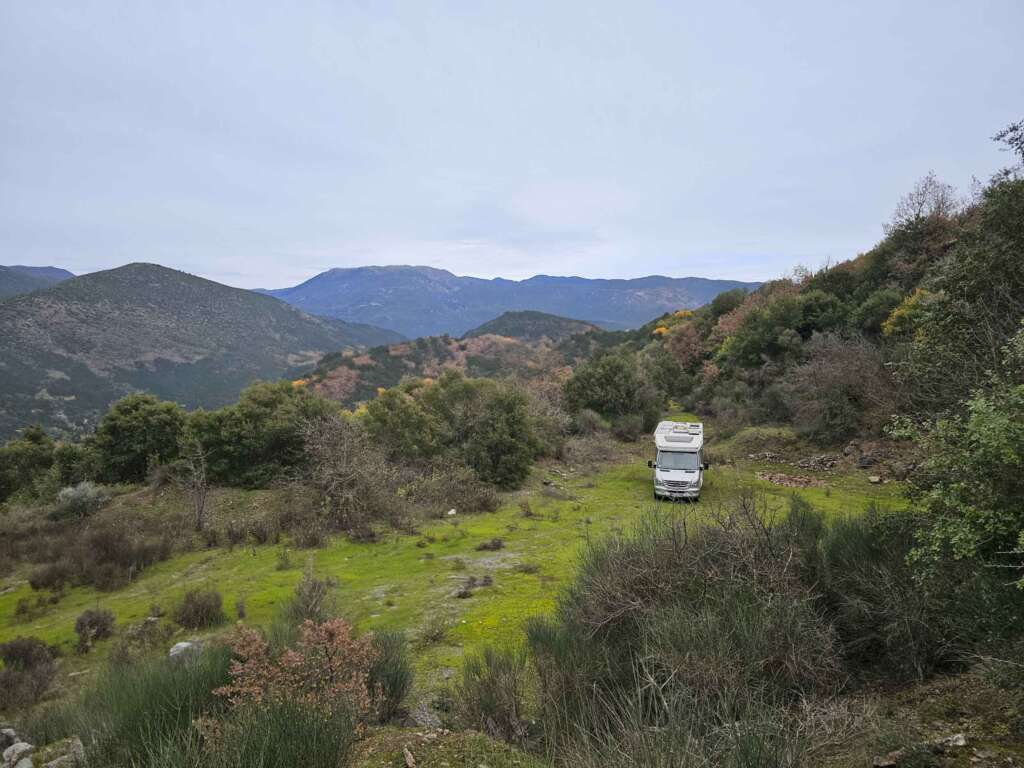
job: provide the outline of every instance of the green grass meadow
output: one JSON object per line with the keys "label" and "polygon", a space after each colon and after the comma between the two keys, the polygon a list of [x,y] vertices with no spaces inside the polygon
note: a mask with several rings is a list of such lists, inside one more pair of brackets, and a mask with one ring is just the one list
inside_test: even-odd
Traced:
{"label": "green grass meadow", "polygon": [[[222,595],[229,622],[235,619],[236,602],[244,601],[247,623],[266,625],[291,592],[309,561],[319,576],[335,578],[339,611],[364,631],[382,628],[407,630],[414,644],[420,687],[439,683],[443,669],[457,666],[463,651],[490,643],[518,642],[524,619],[551,609],[559,589],[572,575],[577,554],[588,538],[629,530],[638,518],[658,507],[691,517],[695,522],[730,496],[748,487],[763,494],[768,510],[783,512],[793,492],[829,514],[858,514],[872,503],[888,508],[902,507],[902,490],[897,483],[870,485],[865,472],[820,475],[826,485],[795,490],[770,484],[755,477],[758,470],[786,468],[742,460],[713,466],[706,476],[703,497],[698,504],[654,502],[647,460],[654,452],[644,441],[631,450],[628,460],[590,472],[553,463],[536,466],[526,488],[504,497],[497,512],[472,516],[454,515],[421,524],[415,534],[388,532],[366,544],[335,536],[320,550],[287,549],[291,567],[279,569],[282,545],[204,549],[177,556],[149,568],[129,586],[110,593],[88,588],[70,588],[58,603],[23,621],[14,615],[19,599],[36,599],[22,572],[0,581],[0,642],[21,635],[34,635],[70,653],[75,643],[74,620],[86,608],[105,607],[114,612],[119,626],[144,619],[155,603],[169,613],[188,588],[217,589]],[[251,492],[221,491],[214,503],[240,506]],[[479,583],[489,576],[491,585],[472,587],[470,597],[455,597],[472,577]],[[501,537],[505,547],[495,551],[478,551],[477,545]],[[101,643],[89,658],[103,657],[108,643]],[[430,642],[416,640],[432,629]],[[137,494],[138,504],[145,504],[146,494]],[[175,640],[191,636],[180,629]],[[258,502],[269,503],[264,491]]]}

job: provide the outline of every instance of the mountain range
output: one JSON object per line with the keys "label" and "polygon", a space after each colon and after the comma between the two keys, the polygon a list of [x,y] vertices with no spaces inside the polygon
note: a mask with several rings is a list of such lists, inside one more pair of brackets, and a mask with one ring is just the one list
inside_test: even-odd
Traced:
{"label": "mountain range", "polygon": [[153,264],[132,264],[122,267],[71,278],[44,289],[0,301],[0,437],[34,422],[58,431],[73,432],[88,428],[114,399],[140,389],[189,406],[215,407],[234,401],[241,389],[256,379],[277,379],[312,367],[327,352],[399,342],[401,335],[371,326],[312,316],[271,297],[231,287]]}
{"label": "mountain range", "polygon": [[0,265],[0,300],[51,286],[75,276],[72,272],[56,267],[43,267],[16,265],[7,266]]}
{"label": "mountain range", "polygon": [[689,277],[679,278],[652,276],[630,279],[594,279],[540,275],[521,281],[458,276],[445,270],[413,266],[373,266],[328,270],[294,287],[259,291],[279,298],[311,314],[369,323],[413,337],[448,334],[457,337],[509,310],[534,310],[592,323],[607,329],[624,329],[639,326],[663,312],[703,305],[722,292],[736,288],[757,289],[759,283]]}

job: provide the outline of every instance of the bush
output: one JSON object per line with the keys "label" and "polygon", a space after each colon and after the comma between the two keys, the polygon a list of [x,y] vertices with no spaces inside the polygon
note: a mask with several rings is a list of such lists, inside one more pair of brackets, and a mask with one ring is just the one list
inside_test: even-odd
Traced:
{"label": "bush", "polygon": [[0,503],[17,493],[23,493],[31,498],[35,496],[35,484],[43,479],[53,464],[54,442],[40,426],[32,426],[25,429],[20,437],[9,441],[0,448]]}
{"label": "bush", "polygon": [[408,646],[404,632],[379,631],[374,633],[372,643],[376,656],[369,669],[367,683],[370,694],[374,701],[379,721],[385,723],[393,719],[399,712],[412,687],[413,681],[413,672],[408,651]]}
{"label": "bush", "polygon": [[612,429],[613,435],[618,439],[624,442],[635,442],[643,433],[643,417],[639,414],[627,414],[616,418],[613,422]]}
{"label": "bush", "polygon": [[835,443],[857,434],[878,433],[898,407],[898,393],[878,347],[860,338],[844,339],[834,335],[815,335],[807,345],[808,361],[794,370],[789,378],[785,398],[797,430],[803,434],[825,443]]}
{"label": "bush", "polygon": [[455,688],[455,704],[459,717],[466,726],[475,728],[493,737],[515,742],[522,741],[526,733],[524,718],[525,705],[524,701],[527,677],[526,655],[522,650],[498,649],[488,647],[480,654],[467,656],[464,661],[462,678]]}
{"label": "bush", "polygon": [[588,408],[581,408],[575,415],[573,419],[573,428],[576,435],[587,436],[595,434],[606,428],[606,423],[602,417],[595,411]]}
{"label": "bush", "polygon": [[528,416],[525,397],[514,390],[497,390],[484,399],[482,413],[466,441],[464,452],[467,463],[482,480],[502,488],[514,488],[519,486],[527,477],[539,447]]}
{"label": "bush", "polygon": [[219,592],[212,590],[187,590],[181,602],[174,611],[173,616],[176,623],[188,629],[202,629],[215,626],[227,620],[222,605],[222,598]]}
{"label": "bush", "polygon": [[331,619],[322,623],[305,621],[300,628],[297,643],[276,657],[272,654],[270,644],[257,630],[241,625],[237,627],[232,647],[236,660],[230,668],[231,683],[217,689],[216,694],[225,698],[233,707],[301,701],[326,714],[344,712],[358,718],[370,712],[371,700],[367,685],[370,668],[377,654],[369,638],[354,638],[350,624],[341,619]]}
{"label": "bush", "polygon": [[348,710],[338,709],[326,714],[300,701],[276,701],[239,707],[222,721],[207,721],[211,737],[204,750],[193,745],[188,759],[182,761],[183,765],[202,765],[211,768],[250,768],[254,766],[302,766],[306,768],[338,768],[349,764],[349,756],[357,739],[357,722]]}
{"label": "bush", "polygon": [[95,641],[109,638],[112,634],[115,621],[114,614],[108,609],[88,609],[76,618],[75,631],[78,636],[77,652],[84,653],[90,650]]}
{"label": "bush", "polygon": [[230,651],[224,645],[210,645],[187,664],[176,663],[162,656],[134,663],[113,665],[103,668],[92,686],[84,690],[79,698],[50,712],[29,726],[28,733],[36,743],[45,743],[74,734],[80,735],[86,747],[89,765],[164,768],[167,756],[180,752],[195,735],[195,720],[223,711],[223,704],[213,693],[213,689],[228,682]]}
{"label": "bush", "polygon": [[[797,749],[785,724],[787,708],[806,696],[834,691],[842,675],[835,631],[816,609],[813,592],[800,580],[800,554],[779,528],[763,523],[764,508],[754,496],[744,495],[729,509],[716,511],[710,524],[688,531],[681,518],[656,514],[642,520],[632,536],[614,536],[587,546],[574,583],[562,593],[554,617],[531,620],[527,626],[528,648],[538,678],[539,716],[549,748],[568,761],[579,757],[583,764],[647,765],[635,755],[612,759],[619,748],[625,753],[642,746],[648,756],[685,747],[697,764],[743,764],[747,748],[774,755]],[[727,733],[738,722],[751,732]],[[775,733],[759,730],[770,723]]]}
{"label": "bush", "polygon": [[449,509],[454,508],[461,514],[470,514],[480,512],[492,512],[497,509],[499,502],[498,494],[492,486],[484,482],[466,465],[458,461],[450,460],[432,463],[424,473],[405,488],[406,498],[415,505],[426,508],[426,512],[439,517]]}
{"label": "bush", "polygon": [[51,519],[56,520],[85,518],[97,511],[110,500],[110,495],[106,490],[90,481],[83,481],[74,486],[64,488],[57,494],[56,505],[50,515]]}
{"label": "bush", "polygon": [[104,478],[110,482],[141,483],[145,481],[149,467],[154,464],[165,463],[177,458],[179,441],[185,425],[185,414],[181,407],[174,403],[162,401],[149,394],[131,394],[116,402],[103,417],[97,426],[93,443],[102,465]]}
{"label": "bush", "polygon": [[332,416],[310,422],[304,427],[305,448],[310,460],[310,477],[312,484],[321,495],[327,518],[334,528],[365,535],[375,521],[395,521],[401,508],[396,495],[399,483],[397,469],[385,456],[363,427],[350,419],[339,416]]}
{"label": "bush", "polygon": [[18,709],[26,709],[38,702],[49,689],[56,675],[57,669],[49,648],[37,638],[20,637],[0,645],[0,660],[3,664],[0,668],[0,711],[8,711]]}
{"label": "bush", "polygon": [[282,614],[289,622],[296,626],[306,621],[321,623],[335,616],[337,608],[332,592],[337,583],[330,578],[324,579],[317,578],[310,564],[306,566],[302,578],[296,585],[291,598],[283,607]]}
{"label": "bush", "polygon": [[583,409],[590,409],[606,417],[612,418],[628,414],[643,414],[660,411],[663,397],[641,376],[641,368],[634,354],[603,354],[579,366],[564,386],[566,404],[571,411],[577,412]]}

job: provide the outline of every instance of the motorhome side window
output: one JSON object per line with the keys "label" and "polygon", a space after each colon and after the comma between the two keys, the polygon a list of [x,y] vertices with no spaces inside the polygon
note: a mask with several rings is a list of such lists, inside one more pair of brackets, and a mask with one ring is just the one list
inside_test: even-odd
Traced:
{"label": "motorhome side window", "polygon": [[698,453],[692,452],[673,452],[661,451],[658,455],[657,464],[660,469],[671,470],[697,470],[700,466],[700,458]]}

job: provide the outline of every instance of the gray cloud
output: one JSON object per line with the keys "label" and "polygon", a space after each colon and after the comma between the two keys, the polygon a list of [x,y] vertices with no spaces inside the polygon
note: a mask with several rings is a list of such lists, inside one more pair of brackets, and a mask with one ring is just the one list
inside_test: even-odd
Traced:
{"label": "gray cloud", "polygon": [[566,3],[524,2],[504,4],[349,2],[162,4],[75,1],[0,5],[0,263],[58,264],[82,272],[137,260],[158,261],[240,286],[281,286],[330,267],[374,263],[426,263],[469,275],[522,277],[539,272],[615,276],[658,273],[764,279],[805,264],[846,258],[872,245],[897,198],[928,170],[962,187],[1006,162],[986,138],[1022,113],[1024,54],[1018,39],[1024,8],[1017,0],[872,2]]}

